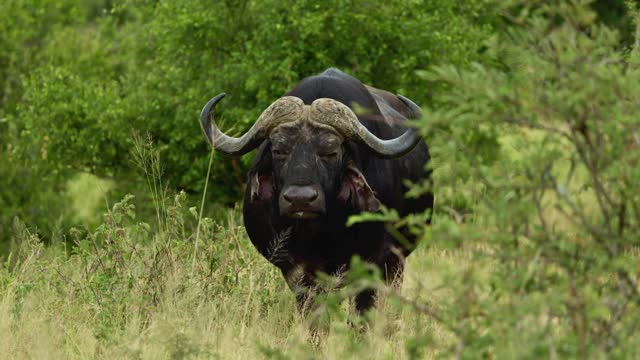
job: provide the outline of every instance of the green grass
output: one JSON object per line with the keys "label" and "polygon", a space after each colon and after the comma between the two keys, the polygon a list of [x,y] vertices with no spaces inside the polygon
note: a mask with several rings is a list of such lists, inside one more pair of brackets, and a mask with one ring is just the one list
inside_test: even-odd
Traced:
{"label": "green grass", "polygon": [[[361,271],[359,276],[345,275],[346,286],[325,296],[318,309],[305,318],[298,314],[294,298],[278,270],[258,254],[247,237],[238,208],[228,210],[214,220],[199,213],[200,200],[188,199],[184,193],[172,194],[160,179],[159,157],[148,143],[137,149],[140,168],[148,174],[149,200],[128,196],[111,206],[103,199],[112,185],[84,175],[69,183],[69,190],[75,200],[70,206],[82,220],[95,225],[71,230],[66,241],[55,241],[47,246],[19,220],[14,223],[12,252],[0,262],[0,352],[13,358],[146,359],[220,358],[225,359],[273,358],[278,359],[353,359],[490,358],[579,357],[586,354],[633,358],[640,344],[637,336],[638,318],[616,314],[634,314],[638,307],[624,291],[613,270],[638,264],[638,249],[630,248],[613,261],[619,268],[606,266],[594,275],[588,269],[592,247],[577,248],[586,236],[560,212],[551,193],[544,193],[544,216],[553,228],[549,241],[539,241],[535,232],[514,240],[494,212],[485,210],[483,218],[474,213],[465,221],[439,213],[417,250],[408,258],[403,287],[390,289]],[[380,288],[379,306],[365,320],[354,314],[347,296],[368,283]],[[578,169],[577,179],[568,190],[587,209],[595,206],[592,194],[581,188],[586,175]],[[580,249],[579,256],[556,257],[563,253],[548,245],[556,242],[569,250]],[[504,137],[505,146],[517,156],[518,138]],[[90,217],[99,208],[107,210],[100,220]],[[156,209],[150,214],[136,214],[136,207]],[[311,323],[319,324],[319,336],[312,336]],[[606,325],[614,326],[617,337],[609,337]],[[560,178],[568,169],[559,165],[555,170]],[[366,268],[354,261],[355,272]],[[605,347],[616,340],[614,352]],[[507,211],[500,216],[515,216]],[[575,261],[570,267],[564,261]]]}
{"label": "green grass", "polygon": [[[524,239],[517,250],[510,250],[509,238],[477,219],[454,225],[455,218],[439,217],[428,237],[408,259],[402,288],[388,288],[369,278],[344,278],[348,285],[320,302],[319,310],[304,318],[297,313],[295,301],[278,270],[261,257],[251,244],[242,225],[240,210],[232,209],[216,221],[199,215],[195,201],[190,202],[182,192],[169,197],[164,191],[153,203],[162,203],[157,212],[143,218],[153,219],[151,224],[143,223],[136,213],[135,201],[151,201],[128,196],[108,209],[96,227],[73,229],[66,241],[45,245],[18,220],[14,222],[14,249],[0,264],[0,352],[13,358],[168,359],[197,358],[244,359],[265,358],[288,359],[311,358],[334,359],[357,358],[375,359],[463,357],[518,358],[574,355],[580,347],[572,305],[577,300],[585,321],[597,330],[600,322],[613,319],[618,293],[596,294],[598,287],[614,281],[613,272],[585,279],[577,291],[571,284],[575,277],[554,263],[540,257],[541,249]],[[355,316],[346,295],[373,281],[383,294],[368,321]],[[631,356],[639,341],[633,337],[618,339],[622,357]],[[621,334],[635,334],[637,319],[626,317],[616,325]],[[550,207],[548,216],[571,237],[571,225]],[[632,249],[615,261],[637,264],[638,253]],[[309,330],[312,322],[320,322],[320,337],[313,337]],[[637,306],[629,302],[626,312],[633,313]],[[590,351],[603,353],[596,343]]]}
{"label": "green grass", "polygon": [[[319,344],[314,345],[309,332],[309,322],[298,315],[294,299],[277,270],[258,255],[251,245],[238,221],[238,211],[231,211],[224,224],[219,225],[203,218],[204,230],[195,265],[195,272],[191,272],[194,233],[187,230],[197,219],[174,204],[168,208],[177,215],[167,218],[176,231],[150,233],[126,215],[130,208],[124,203],[115,206],[99,229],[92,234],[78,234],[77,248],[70,250],[61,245],[46,248],[32,235],[18,224],[20,248],[2,267],[0,307],[0,352],[18,358],[139,358],[147,359],[206,358],[242,359],[269,357],[294,359],[313,357],[334,359],[351,358],[393,359],[406,356],[417,336],[426,333],[443,348],[428,349],[427,356],[435,356],[455,339],[431,317],[401,306],[390,297],[381,297],[381,306],[372,315],[371,328],[363,334],[347,323],[353,317],[345,300],[337,310],[325,305],[332,319]],[[460,266],[466,257],[463,251],[442,251],[420,248],[410,258],[402,292],[414,300],[436,302],[445,298],[442,269]]]}
{"label": "green grass", "polygon": [[[564,286],[568,274],[556,266],[538,261],[538,249],[523,247],[514,263],[504,258],[496,242],[487,237],[499,234],[476,220],[451,227],[451,219],[442,218],[434,224],[433,232],[408,259],[402,288],[388,288],[374,281],[381,291],[378,307],[365,320],[355,315],[346,296],[372,279],[358,279],[321,301],[319,310],[304,318],[297,313],[295,300],[278,270],[259,255],[246,236],[238,207],[216,221],[199,215],[195,201],[190,202],[182,192],[171,197],[165,192],[153,192],[152,200],[137,199],[128,196],[108,209],[96,227],[73,229],[66,241],[45,245],[19,221],[14,222],[14,251],[0,265],[0,351],[14,358],[167,359],[200,358],[242,359],[266,358],[287,359],[312,358],[332,359],[359,358],[374,359],[468,357],[484,356],[502,358],[575,353],[575,327],[563,308],[572,298]],[[84,195],[83,189],[94,189],[94,196],[84,196],[85,205],[100,207],[100,189],[92,178],[82,178],[68,191]],[[157,212],[148,216],[152,224],[143,223],[136,213],[135,201],[154,201]],[[599,304],[607,298],[591,297],[588,311],[598,318],[612,318],[606,306]],[[571,226],[550,205],[548,217],[571,234]],[[544,288],[524,291],[522,275],[547,284]],[[320,322],[320,337],[311,336],[311,323]],[[467,236],[458,243],[437,240]],[[637,251],[624,255],[629,260],[637,259]],[[634,320],[625,331],[633,334]],[[623,344],[633,349],[633,340]]]}

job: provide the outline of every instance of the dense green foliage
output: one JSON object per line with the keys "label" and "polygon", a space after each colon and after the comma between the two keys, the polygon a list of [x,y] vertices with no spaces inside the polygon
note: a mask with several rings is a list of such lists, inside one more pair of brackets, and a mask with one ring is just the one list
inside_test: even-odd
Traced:
{"label": "dense green foliage", "polygon": [[[530,357],[590,358],[595,357],[636,358],[640,349],[637,313],[640,309],[640,280],[637,261],[640,244],[640,116],[640,50],[620,47],[620,35],[596,21],[596,13],[576,2],[505,8],[510,27],[487,42],[488,65],[475,64],[468,69],[440,65],[423,76],[449,85],[450,90],[440,97],[443,106],[429,110],[422,119],[426,136],[432,146],[435,183],[441,213],[432,230],[433,245],[458,246],[470,241],[484,245],[469,258],[468,272],[450,283],[460,284],[450,302],[439,304],[445,322],[455,329],[465,355],[490,354],[499,358]],[[640,12],[629,2],[640,31]],[[482,271],[490,263],[490,271]]]}
{"label": "dense green foliage", "polygon": [[[409,358],[440,357],[475,358],[638,358],[640,346],[640,252],[640,53],[640,10],[635,1],[413,1],[409,2],[335,1],[212,3],[203,1],[152,2],[42,1],[3,2],[0,11],[10,15],[0,28],[2,99],[0,114],[0,243],[11,237],[10,253],[0,251],[0,331],[0,352],[22,357],[134,358]],[[236,211],[217,206],[219,219],[203,218],[190,195],[201,193],[209,157],[196,121],[200,105],[221,90],[231,94],[220,109],[224,128],[242,132],[266,105],[303,77],[334,65],[372,84],[408,95],[424,106],[424,117],[418,123],[432,151],[433,183],[412,184],[408,197],[433,188],[437,197],[432,226],[425,226],[425,213],[400,219],[392,209],[353,217],[350,221],[386,220],[388,227],[407,227],[424,241],[410,257],[403,289],[387,288],[366,263],[354,258],[352,269],[342,280],[324,277],[329,288],[339,280],[346,286],[325,296],[319,309],[304,320],[297,315],[293,298],[279,274],[250,245]],[[229,204],[240,199],[238,191],[248,159],[234,160],[214,156],[208,203]],[[90,223],[91,216],[80,218],[73,204],[91,193],[78,182],[80,172],[105,178],[107,211],[94,226],[67,228],[70,222]],[[353,314],[344,299],[363,287],[378,287],[384,303],[364,321]],[[307,330],[309,322],[321,323],[321,338],[312,339]],[[126,191],[142,196],[119,198]]]}
{"label": "dense green foliage", "polygon": [[[243,132],[267,105],[287,91],[299,80],[331,66],[338,67],[376,86],[408,94],[418,102],[425,102],[433,91],[415,76],[415,70],[442,63],[462,64],[478,57],[481,42],[488,37],[491,20],[489,2],[395,1],[382,4],[376,1],[249,1],[212,3],[208,1],[140,2],[119,1],[111,2],[20,1],[3,4],[8,36],[3,36],[1,61],[7,65],[0,78],[3,88],[3,136],[10,146],[1,150],[11,158],[7,169],[22,168],[25,173],[18,178],[37,178],[44,186],[9,179],[2,189],[14,189],[2,208],[5,229],[15,213],[31,224],[39,224],[42,235],[49,236],[56,218],[67,224],[70,214],[64,212],[64,206],[41,208],[44,197],[49,204],[65,202],[61,197],[67,181],[80,171],[115,180],[116,198],[127,192],[134,192],[144,178],[128,155],[133,147],[132,131],[150,135],[162,153],[165,178],[171,188],[183,189],[190,194],[201,194],[209,153],[198,126],[199,110],[209,98],[224,90],[230,95],[219,108],[223,129],[236,133]],[[211,178],[215,185],[209,192],[209,203],[232,204],[239,200],[248,158],[240,160],[216,156]],[[20,211],[10,204],[41,209],[32,213]],[[44,209],[55,212],[43,219],[39,214]]]}

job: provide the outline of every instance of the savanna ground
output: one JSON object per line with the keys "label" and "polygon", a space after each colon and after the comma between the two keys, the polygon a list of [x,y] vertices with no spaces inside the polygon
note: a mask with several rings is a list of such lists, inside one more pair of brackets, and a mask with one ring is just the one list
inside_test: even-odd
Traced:
{"label": "savanna ground", "polygon": [[[636,1],[371,1],[225,2],[213,6],[206,0],[165,2],[26,0],[0,3],[0,50],[0,332],[0,358],[240,358],[375,358],[638,358],[640,346],[640,96],[640,12]],[[423,107],[424,117],[415,122],[430,147],[433,181],[408,184],[407,197],[433,190],[436,195],[435,211],[400,218],[392,209],[352,217],[352,221],[383,221],[392,228],[407,227],[421,242],[409,259],[402,288],[387,288],[369,265],[356,257],[341,280],[318,275],[329,292],[306,319],[297,314],[294,298],[279,273],[251,245],[243,228],[238,202],[250,156],[232,160],[209,152],[197,126],[197,112],[208,98],[221,90],[232,94],[221,115],[222,128],[241,133],[266,106],[302,78],[334,65],[373,85],[410,96]],[[348,297],[366,286],[380,291],[379,306],[364,318],[353,314]],[[319,328],[319,336],[311,336],[310,326]],[[434,224],[424,226],[430,214]]]}

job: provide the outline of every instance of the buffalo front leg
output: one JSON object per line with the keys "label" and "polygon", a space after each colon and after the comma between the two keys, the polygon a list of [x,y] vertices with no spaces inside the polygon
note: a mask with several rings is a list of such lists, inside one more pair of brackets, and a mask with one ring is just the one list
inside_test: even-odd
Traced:
{"label": "buffalo front leg", "polygon": [[[404,267],[404,257],[395,253],[389,252],[383,262],[376,265],[382,270],[383,279],[386,285],[396,291],[400,289],[402,282]],[[368,288],[370,289],[365,289],[356,295],[355,300],[355,305],[356,311],[360,314],[362,314],[376,305],[377,299],[377,291],[374,289]]]}
{"label": "buffalo front leg", "polygon": [[316,299],[319,289],[312,276],[311,276],[305,272],[302,266],[298,265],[287,269],[282,269],[283,275],[289,287],[294,294],[296,299],[298,309],[301,315],[305,316],[307,315],[316,308]]}
{"label": "buffalo front leg", "polygon": [[355,306],[357,313],[362,314],[370,309],[375,305],[376,291],[372,289],[365,289],[356,295],[355,300]]}
{"label": "buffalo front leg", "polygon": [[315,346],[320,345],[323,333],[328,333],[328,326],[323,326],[322,321],[322,316],[315,311],[318,309],[317,297],[319,293],[320,289],[315,282],[312,276],[306,273],[299,267],[295,267],[288,271],[283,270],[283,274],[288,285],[294,294],[296,299],[298,310],[304,320],[308,322],[310,334],[310,342]]}

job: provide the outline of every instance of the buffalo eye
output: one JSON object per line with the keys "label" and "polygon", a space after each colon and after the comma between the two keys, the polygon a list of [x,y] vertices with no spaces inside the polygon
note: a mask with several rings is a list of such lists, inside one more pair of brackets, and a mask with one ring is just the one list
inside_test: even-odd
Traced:
{"label": "buffalo eye", "polygon": [[272,151],[273,156],[278,157],[284,157],[288,155],[289,153],[287,150],[274,148]]}
{"label": "buffalo eye", "polygon": [[325,159],[334,159],[338,156],[338,152],[336,151],[331,151],[329,152],[322,152],[318,154],[321,157]]}

